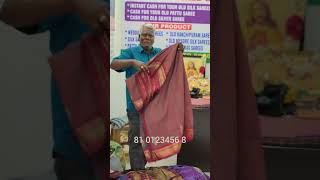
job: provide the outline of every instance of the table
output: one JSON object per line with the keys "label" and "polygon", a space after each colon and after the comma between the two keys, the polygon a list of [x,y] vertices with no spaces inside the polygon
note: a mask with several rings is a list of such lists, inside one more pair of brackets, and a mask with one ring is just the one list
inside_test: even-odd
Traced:
{"label": "table", "polygon": [[202,108],[209,109],[210,107],[210,99],[201,98],[195,99],[196,98],[191,98],[191,102],[193,109],[204,109]]}
{"label": "table", "polygon": [[261,125],[263,140],[263,144],[273,146],[289,147],[306,148],[316,148],[320,149],[320,120],[315,120],[303,119],[293,116],[275,117],[263,116],[258,116],[261,121]]}
{"label": "table", "polygon": [[194,128],[194,139],[192,142],[188,143],[182,145],[182,148],[178,156],[177,162],[178,164],[194,166],[199,168],[203,171],[210,171],[210,156],[211,152],[210,139],[210,100],[202,99],[192,99],[191,101],[193,106]]}

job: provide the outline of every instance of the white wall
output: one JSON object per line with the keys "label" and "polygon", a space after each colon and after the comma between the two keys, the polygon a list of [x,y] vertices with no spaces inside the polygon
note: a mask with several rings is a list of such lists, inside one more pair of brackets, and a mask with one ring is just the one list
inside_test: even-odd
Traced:
{"label": "white wall", "polygon": [[[123,72],[121,73],[111,70],[110,75],[110,116],[111,118],[116,117],[120,117],[126,115],[126,96],[125,91],[126,87],[125,82],[125,73]],[[121,12],[123,9],[123,0],[116,0],[115,3],[115,15],[116,19],[115,22],[115,26],[116,30],[112,34],[113,36],[111,41],[111,45],[115,51],[115,56],[119,55],[121,50],[121,47],[123,47],[123,44],[121,40],[122,39],[122,35],[123,25],[124,27],[123,21],[119,21],[122,17],[123,16]]]}
{"label": "white wall", "polygon": [[26,36],[5,25],[0,23],[0,118],[1,122],[0,129],[0,140],[1,144],[0,153],[0,180],[18,176],[35,175],[48,171],[52,166],[51,154],[52,140],[52,127],[50,111],[49,80],[49,67],[47,64],[47,58],[49,54],[48,45],[48,34],[44,34],[33,36]]}
{"label": "white wall", "polygon": [[110,71],[110,118],[126,116],[126,98],[125,89],[126,87],[125,82],[125,78],[124,73],[119,73],[115,71],[111,70]]}

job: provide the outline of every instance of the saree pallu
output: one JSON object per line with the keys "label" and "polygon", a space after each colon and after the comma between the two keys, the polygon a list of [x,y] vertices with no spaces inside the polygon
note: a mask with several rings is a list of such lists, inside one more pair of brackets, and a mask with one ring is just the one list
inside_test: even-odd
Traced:
{"label": "saree pallu", "polygon": [[140,115],[141,121],[141,129],[140,127],[142,145],[144,150],[145,157],[148,162],[152,162],[166,158],[178,153],[180,151],[182,143],[190,142],[193,138],[193,116],[190,96],[184,66],[182,52],[178,51],[178,44],[175,44],[162,51],[150,61],[148,63],[149,73],[140,71],[135,74],[126,80],[127,86],[133,103]]}
{"label": "saree pallu", "polygon": [[105,122],[108,117],[108,111],[107,106],[109,102],[108,98],[109,92],[108,87],[109,79],[109,64],[107,60],[109,57],[109,53],[102,37],[98,37],[91,34],[86,34],[81,40],[80,42],[74,43],[65,48],[65,50],[50,57],[49,61],[52,71],[54,79],[57,81],[59,91],[67,113],[73,132],[79,141],[83,150],[92,161],[101,179],[106,178],[106,162],[104,149],[106,145],[105,137],[106,133],[105,128]]}

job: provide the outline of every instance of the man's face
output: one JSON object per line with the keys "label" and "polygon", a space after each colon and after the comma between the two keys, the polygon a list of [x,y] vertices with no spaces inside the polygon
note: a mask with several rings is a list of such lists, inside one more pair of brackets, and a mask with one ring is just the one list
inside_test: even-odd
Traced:
{"label": "man's face", "polygon": [[154,34],[151,29],[146,28],[145,27],[139,36],[140,45],[145,49],[150,49],[152,46],[154,42]]}

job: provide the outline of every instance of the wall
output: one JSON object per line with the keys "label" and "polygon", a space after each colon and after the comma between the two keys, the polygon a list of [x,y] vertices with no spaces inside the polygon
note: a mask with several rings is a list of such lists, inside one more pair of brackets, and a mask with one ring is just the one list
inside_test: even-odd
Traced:
{"label": "wall", "polygon": [[[125,80],[125,73],[119,73],[113,70],[110,70],[110,117],[112,118],[126,115],[126,100],[125,87],[126,89]],[[120,53],[122,45],[120,40],[122,39],[122,34],[121,34],[123,26],[123,22],[119,21],[115,21],[115,27],[116,31],[110,33],[114,36],[112,37],[111,46],[113,46],[114,52],[114,56],[118,56]],[[118,0],[111,4],[117,8],[114,8],[114,11],[116,19],[120,16],[121,16],[121,9],[122,11],[121,2],[123,0]]]}
{"label": "wall", "polygon": [[126,98],[125,89],[126,89],[125,82],[125,78],[124,73],[119,73],[112,70],[110,70],[110,118],[117,117],[121,117],[125,115],[126,115],[126,101],[125,96]]}

